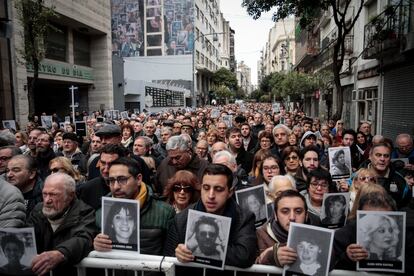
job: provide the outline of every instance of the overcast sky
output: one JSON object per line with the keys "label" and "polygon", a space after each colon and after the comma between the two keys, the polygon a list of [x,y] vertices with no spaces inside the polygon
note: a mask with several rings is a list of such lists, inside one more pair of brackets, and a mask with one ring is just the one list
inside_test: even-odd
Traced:
{"label": "overcast sky", "polygon": [[265,45],[268,35],[270,29],[274,24],[271,19],[272,12],[264,14],[257,20],[255,20],[247,14],[246,8],[241,7],[242,0],[220,0],[220,8],[224,15],[225,19],[229,21],[232,29],[235,30],[235,53],[237,62],[244,61],[251,69],[251,79],[253,84],[257,84],[257,62],[260,58],[260,52]]}

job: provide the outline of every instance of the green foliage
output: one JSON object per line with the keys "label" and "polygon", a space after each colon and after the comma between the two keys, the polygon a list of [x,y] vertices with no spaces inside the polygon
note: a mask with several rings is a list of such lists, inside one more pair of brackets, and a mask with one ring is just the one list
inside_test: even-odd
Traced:
{"label": "green foliage", "polygon": [[333,78],[333,73],[326,71],[322,71],[315,74],[300,73],[295,71],[291,71],[286,74],[277,72],[274,72],[264,78],[260,84],[260,90],[252,92],[251,98],[261,101],[263,96],[269,96],[277,98],[287,98],[289,95],[292,99],[297,98],[302,94],[307,94],[312,93],[316,90],[326,91],[332,86]]}
{"label": "green foliage", "polygon": [[254,1],[250,0],[243,0],[242,6],[247,8],[247,13],[255,19],[257,19],[260,17],[262,12],[266,12],[270,11],[275,7],[277,7],[273,13],[273,20],[276,21],[283,19],[291,15],[295,15],[300,20],[299,22],[302,28],[308,27],[313,23],[315,19],[319,17],[321,10],[326,10],[329,6],[332,1],[328,0],[258,0]]}
{"label": "green foliage", "polygon": [[17,50],[23,58],[26,65],[32,65],[33,69],[33,76],[27,90],[29,113],[30,115],[34,114],[34,95],[39,74],[39,67],[41,60],[45,57],[46,49],[47,49],[46,42],[47,35],[50,29],[56,29],[50,24],[50,20],[58,15],[54,12],[54,7],[47,7],[44,0],[15,0],[15,6],[17,13],[17,17],[24,30],[21,35],[24,40],[24,49],[19,49]]}
{"label": "green foliage", "polygon": [[212,79],[215,85],[218,86],[223,86],[223,85],[230,89],[230,90],[235,91],[238,89],[238,84],[237,80],[236,75],[227,69],[223,67],[222,67],[214,73]]}
{"label": "green foliage", "polygon": [[[332,0],[243,0],[242,6],[246,8],[249,15],[256,19],[260,17],[262,12],[267,12],[274,9],[273,20],[277,21],[292,15],[299,19],[299,23],[302,29],[312,30],[316,22],[319,22],[320,15],[322,11],[332,10],[333,23],[335,23],[337,31],[337,37],[331,47],[333,48],[332,55],[332,69],[336,95],[336,106],[337,110],[335,116],[340,119],[343,106],[343,89],[341,83],[341,78],[340,74],[344,63],[345,51],[345,38],[353,29],[363,9],[366,0],[355,1],[349,0],[336,1]],[[296,78],[295,83],[302,82],[301,76],[292,76]],[[379,34],[384,37],[393,35],[388,33]],[[305,88],[299,85],[294,89],[301,88]]]}
{"label": "green foliage", "polygon": [[49,21],[52,18],[57,16],[53,7],[44,6],[45,4],[43,0],[17,0],[15,3],[18,19],[24,28],[24,32],[22,35],[24,38],[24,49],[21,53],[27,64],[32,64],[40,61],[45,57],[46,47],[45,40],[50,29],[53,28]]}
{"label": "green foliage", "polygon": [[234,96],[234,92],[233,92],[225,85],[220,85],[213,87],[213,90],[216,96],[217,97],[222,99],[229,98],[233,96]]}

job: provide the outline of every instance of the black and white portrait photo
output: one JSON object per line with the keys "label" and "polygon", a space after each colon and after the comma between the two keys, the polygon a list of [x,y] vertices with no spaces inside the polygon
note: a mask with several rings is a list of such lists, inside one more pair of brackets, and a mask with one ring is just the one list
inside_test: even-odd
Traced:
{"label": "black and white portrait photo", "polygon": [[117,250],[122,250],[139,252],[139,205],[137,200],[118,199],[106,197],[102,197],[102,229],[104,234],[108,235],[112,243],[112,249]]}
{"label": "black and white portrait photo", "polygon": [[3,120],[2,122],[3,128],[8,129],[14,131],[16,131],[16,122],[13,120]]}
{"label": "black and white portrait photo", "polygon": [[243,210],[249,211],[255,214],[255,222],[256,228],[261,226],[267,221],[268,217],[268,210],[265,201],[265,192],[264,185],[261,185],[253,187],[236,191],[236,200]]}
{"label": "black and white portrait photo", "polygon": [[349,193],[325,193],[323,196],[323,201],[321,209],[321,218],[322,223],[325,227],[333,229],[341,227],[345,225],[345,224],[349,209],[349,203],[350,197]]}
{"label": "black and white portrait photo", "polygon": [[405,238],[405,233],[406,213],[404,212],[361,211],[357,211],[357,243],[364,247],[368,252],[368,259],[357,262],[357,270],[371,271],[404,272]]}
{"label": "black and white portrait photo", "polygon": [[33,275],[31,268],[31,264],[32,260],[37,254],[34,232],[34,228],[21,228],[19,229],[9,228],[7,229],[0,229],[0,245],[1,249],[0,260],[0,275]]}
{"label": "black and white portrait photo", "polygon": [[51,129],[52,125],[52,116],[41,116],[41,123],[44,128]]}
{"label": "black and white portrait photo", "polygon": [[290,225],[287,245],[296,251],[297,257],[296,261],[292,265],[284,267],[283,275],[291,276],[294,275],[308,275],[327,276],[329,272],[330,258],[332,250],[334,234],[334,230],[326,229],[314,226],[295,223],[291,222]]}
{"label": "black and white portrait photo", "polygon": [[219,269],[224,269],[224,266],[231,223],[231,218],[207,213],[194,210],[189,210],[188,217],[185,240],[185,244],[188,249],[192,251],[193,256],[195,257],[194,262],[202,264],[208,267]]}
{"label": "black and white portrait photo", "polygon": [[347,179],[350,178],[352,172],[351,159],[350,148],[348,147],[331,147],[333,148],[328,148],[329,162],[330,166],[330,170],[329,170],[333,180],[343,179]]}

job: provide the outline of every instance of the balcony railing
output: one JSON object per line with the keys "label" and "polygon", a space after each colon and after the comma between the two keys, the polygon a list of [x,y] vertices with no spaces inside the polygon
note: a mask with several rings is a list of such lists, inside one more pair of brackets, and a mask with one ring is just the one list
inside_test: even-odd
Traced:
{"label": "balcony railing", "polygon": [[364,49],[363,58],[366,59],[378,58],[384,55],[394,54],[394,53],[398,52],[403,38],[408,33],[409,25],[409,16],[410,10],[409,5],[393,5],[388,7],[380,14],[371,20],[364,28]]}

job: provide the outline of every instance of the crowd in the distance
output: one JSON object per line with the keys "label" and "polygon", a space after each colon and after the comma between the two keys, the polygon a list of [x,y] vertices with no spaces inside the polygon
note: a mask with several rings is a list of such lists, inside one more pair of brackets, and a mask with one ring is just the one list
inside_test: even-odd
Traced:
{"label": "crowd in the distance", "polygon": [[[86,118],[88,136],[80,137],[75,131],[75,126],[66,121],[61,129],[58,116],[54,116],[51,130],[43,128],[36,119],[30,121],[26,127],[13,133],[8,130],[0,130],[0,228],[34,226],[38,254],[32,261],[31,272],[41,275],[53,270],[56,275],[75,275],[74,266],[92,250],[109,251],[122,237],[106,235],[101,232],[102,197],[133,199],[139,201],[140,219],[139,234],[141,254],[174,256],[182,263],[192,261],[195,250],[208,251],[208,248],[188,248],[184,242],[188,212],[191,209],[232,218],[225,264],[245,268],[255,263],[282,267],[295,261],[298,257],[297,249],[286,246],[291,222],[330,227],[346,217],[338,217],[336,221],[325,221],[320,218],[324,193],[350,192],[349,212],[345,226],[340,225],[336,230],[330,269],[356,270],[356,262],[369,258],[369,248],[356,242],[356,210],[405,211],[407,216],[405,254],[407,275],[413,271],[414,223],[412,188],[414,181],[414,149],[412,136],[402,133],[393,140],[374,133],[369,122],[362,122],[355,130],[347,127],[342,120],[322,122],[317,118],[308,118],[302,111],[280,109],[277,113],[273,112],[271,104],[248,104],[165,111],[158,113],[129,114],[129,118],[114,120],[107,118],[96,112]],[[235,201],[235,191],[264,184],[266,204],[273,204],[267,223],[255,229],[255,217],[260,215],[260,210],[244,211]],[[341,170],[342,151],[329,160],[328,149],[337,146],[349,147],[351,155],[351,178],[333,181],[329,169],[329,162],[338,162],[336,169]],[[377,245],[377,255],[388,254],[387,249]],[[392,163],[394,158],[407,158],[408,162]],[[193,271],[198,269],[181,267]],[[392,259],[400,256],[387,256]]]}

